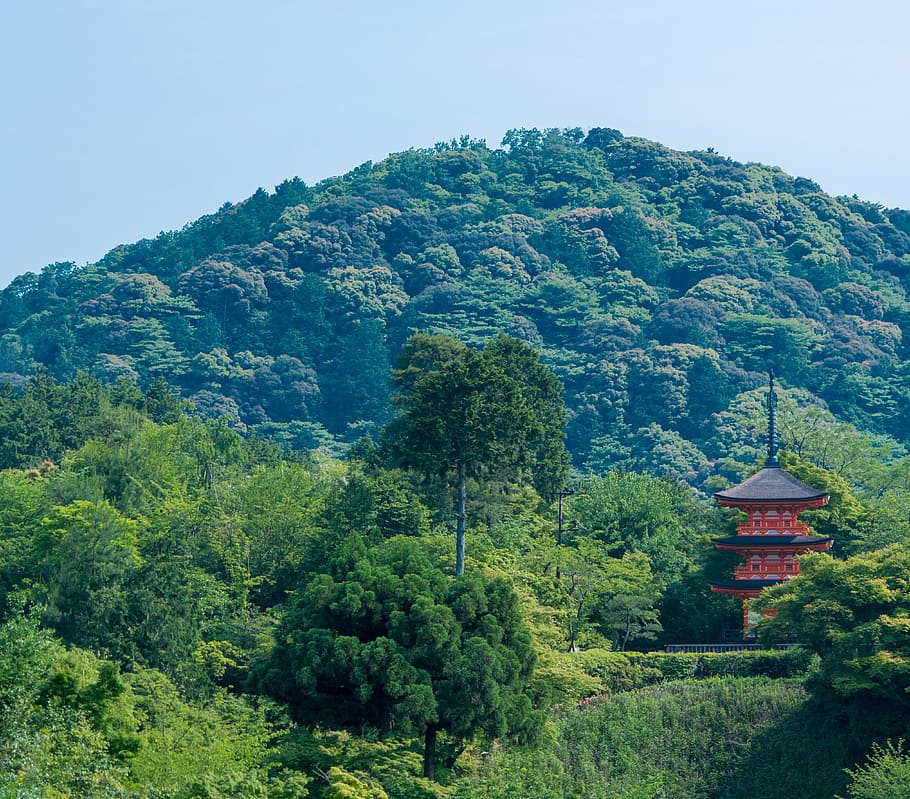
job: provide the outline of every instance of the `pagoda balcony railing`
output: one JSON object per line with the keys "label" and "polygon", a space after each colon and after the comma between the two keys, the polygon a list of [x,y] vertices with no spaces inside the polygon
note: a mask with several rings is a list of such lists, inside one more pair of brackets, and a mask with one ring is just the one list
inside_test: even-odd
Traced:
{"label": "pagoda balcony railing", "polygon": [[786,525],[780,524],[769,526],[759,526],[747,522],[738,523],[736,528],[737,534],[750,536],[781,535],[805,536],[810,534],[808,524],[801,522],[792,522]]}
{"label": "pagoda balcony railing", "polygon": [[778,569],[752,570],[747,567],[739,567],[734,570],[734,579],[739,580],[771,580],[788,579],[798,573],[795,568],[787,569],[785,564]]}

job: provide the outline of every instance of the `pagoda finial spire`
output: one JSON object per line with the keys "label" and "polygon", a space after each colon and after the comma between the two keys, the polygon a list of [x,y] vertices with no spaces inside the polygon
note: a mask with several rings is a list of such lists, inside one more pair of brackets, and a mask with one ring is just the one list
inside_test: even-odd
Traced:
{"label": "pagoda finial spire", "polygon": [[780,467],[780,461],[778,456],[779,446],[779,436],[776,423],[776,406],[777,402],[774,387],[774,372],[772,368],[769,372],[768,419],[769,417],[768,440],[768,456],[765,464],[765,468],[772,467]]}

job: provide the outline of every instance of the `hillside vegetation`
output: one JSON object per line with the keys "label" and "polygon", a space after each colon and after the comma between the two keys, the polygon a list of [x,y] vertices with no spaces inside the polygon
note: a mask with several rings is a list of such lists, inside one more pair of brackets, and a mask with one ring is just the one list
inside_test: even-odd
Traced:
{"label": "hillside vegetation", "polygon": [[[803,632],[808,649],[706,656],[638,652],[664,640],[715,641],[723,624],[739,618],[736,602],[710,594],[705,581],[730,569],[705,538],[731,523],[684,485],[645,474],[620,471],[588,476],[564,502],[575,523],[558,539],[555,501],[536,493],[534,468],[558,462],[558,446],[543,449],[535,463],[505,458],[494,471],[476,467],[467,483],[464,574],[457,575],[450,470],[402,470],[388,439],[408,431],[392,424],[378,449],[365,438],[343,462],[319,453],[287,453],[263,438],[244,439],[224,422],[187,416],[175,394],[158,382],[143,392],[125,382],[106,388],[86,375],[62,385],[43,375],[0,401],[6,455],[36,466],[0,471],[0,796],[154,799],[284,799],[506,797],[637,799],[712,796],[746,799],[783,767],[778,794],[828,799],[846,788],[850,766],[864,799],[891,799],[870,788],[884,771],[906,787],[910,769],[899,739],[907,734],[908,591],[907,523],[885,525],[868,495],[828,470],[786,453],[787,467],[838,493],[816,526],[843,535],[856,556],[840,562],[818,555],[777,597],[779,630]],[[456,341],[428,337],[441,361],[414,360],[404,369],[411,400],[462,370]],[[501,369],[490,370],[515,410],[540,397]],[[516,340],[494,339],[477,357],[534,357]],[[820,734],[827,758],[805,791],[799,766],[816,751]],[[488,446],[502,459],[512,431],[483,428]],[[907,508],[905,492],[889,493],[895,509]],[[59,453],[56,463],[37,455],[50,448]],[[412,451],[428,443],[405,439]]]}
{"label": "hillside vegetation", "polygon": [[[0,799],[506,799],[746,799],[755,796],[884,799],[910,796],[910,492],[905,355],[910,228],[908,213],[826,196],[810,181],[707,153],[685,154],[599,129],[509,133],[500,151],[470,140],[396,155],[309,188],[295,179],[170,234],[113,251],[97,265],[57,264],[15,280],[0,298],[0,621]],[[805,514],[815,532],[835,538],[834,554],[807,556],[800,575],[759,600],[777,614],[763,629],[768,645],[800,636],[799,649],[695,655],[663,653],[667,642],[714,642],[742,617],[737,601],[711,593],[707,580],[727,577],[736,558],[712,549],[710,537],[732,532],[737,514],[714,505],[706,492],[746,475],[761,458],[768,366],[781,377],[782,463],[796,477],[831,494],[830,505]]]}
{"label": "hillside vegetation", "polygon": [[755,453],[730,429],[727,411],[773,367],[797,403],[904,444],[909,437],[910,374],[906,363],[910,317],[910,212],[846,197],[830,198],[813,182],[760,164],[740,164],[711,151],[682,153],[610,130],[512,130],[498,150],[467,138],[427,150],[410,150],[309,187],[295,178],[170,233],[113,250],[98,264],[81,269],[64,262],[18,278],[0,295],[0,370],[14,384],[44,365],[57,380],[71,379],[82,368],[111,383],[123,377],[147,386],[159,376],[190,399],[204,417],[229,416],[239,430],[254,430],[297,448],[350,443],[390,419],[388,370],[410,334],[443,331],[476,346],[502,330],[534,345],[564,384],[569,412],[568,443],[575,466],[596,471],[619,464],[704,482],[730,454],[752,462]]}

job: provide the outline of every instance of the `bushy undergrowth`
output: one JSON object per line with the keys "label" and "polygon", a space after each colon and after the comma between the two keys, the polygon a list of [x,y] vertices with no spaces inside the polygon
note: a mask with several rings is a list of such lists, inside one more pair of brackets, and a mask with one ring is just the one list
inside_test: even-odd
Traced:
{"label": "bushy undergrowth", "polygon": [[810,699],[799,680],[728,678],[670,682],[594,701],[579,709],[567,710],[557,720],[545,750],[501,750],[490,753],[477,780],[461,786],[459,796],[486,799],[517,797],[584,799],[749,799],[759,795],[769,799],[829,799],[844,788],[846,777],[843,769],[855,761],[856,753],[835,719],[824,714]]}
{"label": "bushy undergrowth", "polygon": [[873,745],[866,762],[857,768],[848,770],[851,780],[847,788],[847,796],[851,799],[906,799],[910,794],[910,755],[902,738],[897,741],[888,741],[883,745]]}

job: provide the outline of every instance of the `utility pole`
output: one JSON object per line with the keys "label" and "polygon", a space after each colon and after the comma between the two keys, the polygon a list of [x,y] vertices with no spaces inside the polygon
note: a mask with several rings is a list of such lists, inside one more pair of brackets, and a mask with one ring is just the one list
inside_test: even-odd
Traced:
{"label": "utility pole", "polygon": [[563,497],[568,496],[575,495],[575,490],[568,486],[559,490],[557,494],[558,498],[558,517],[557,540],[557,554],[556,577],[558,580],[560,576],[559,553],[562,544],[563,524]]}

